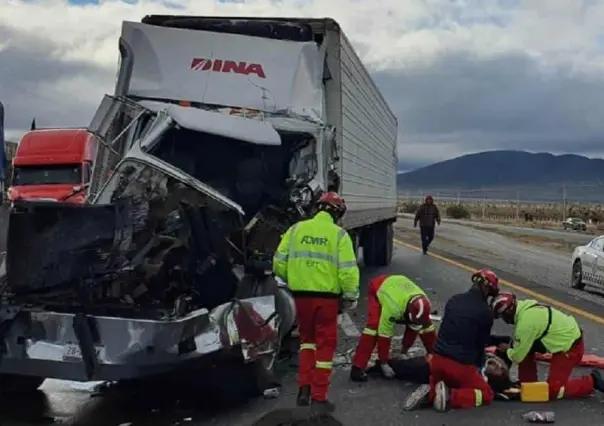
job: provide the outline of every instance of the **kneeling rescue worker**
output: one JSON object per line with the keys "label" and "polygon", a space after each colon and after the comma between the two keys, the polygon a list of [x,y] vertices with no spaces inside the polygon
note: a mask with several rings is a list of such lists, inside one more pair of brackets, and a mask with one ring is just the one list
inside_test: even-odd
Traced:
{"label": "kneeling rescue worker", "polygon": [[445,305],[443,318],[440,326],[431,361],[431,370],[429,399],[437,411],[445,411],[450,408],[471,408],[491,403],[494,398],[494,393],[481,372],[485,364],[485,349],[491,341],[491,330],[493,323],[493,317],[490,306],[490,299],[499,293],[499,280],[496,274],[488,269],[483,269],[472,274],[472,286],[469,291],[452,296]]}
{"label": "kneeling rescue worker", "polygon": [[424,291],[407,277],[400,275],[381,275],[370,280],[368,295],[368,317],[367,324],[360,338],[354,357],[350,377],[351,381],[360,382],[367,381],[366,367],[376,344],[378,349],[378,361],[384,376],[388,378],[393,378],[395,373],[388,363],[390,355],[391,341],[394,331],[395,323],[404,323],[406,327],[402,342],[402,353],[405,354],[419,335],[428,353],[431,353],[436,339],[435,327],[430,318],[431,310],[431,304]]}
{"label": "kneeling rescue worker", "polygon": [[574,367],[579,365],[584,354],[584,343],[583,334],[575,318],[549,306],[543,305],[534,300],[517,300],[513,293],[503,292],[492,301],[492,309],[496,318],[501,318],[508,324],[515,325],[512,345],[500,344],[499,349],[504,351],[509,361],[518,364],[518,378],[521,383],[538,382],[537,366],[535,353],[552,354],[547,382],[549,386],[549,400],[555,400],[565,398],[584,397],[592,394],[594,389],[604,392],[604,381],[599,371],[595,370],[590,374],[575,378],[570,377]]}
{"label": "kneeling rescue worker", "polygon": [[333,411],[335,407],[327,398],[333,358],[337,346],[338,314],[340,307],[340,299],[344,300],[344,306],[351,310],[356,307],[359,295],[359,271],[352,241],[347,231],[336,224],[346,212],[345,200],[335,193],[331,192],[322,195],[316,204],[318,212],[313,218],[302,221],[290,227],[282,238],[273,260],[274,274],[286,282],[295,299],[300,338],[299,368],[298,377],[299,391],[297,401],[298,406],[310,406],[314,414],[323,414]]}

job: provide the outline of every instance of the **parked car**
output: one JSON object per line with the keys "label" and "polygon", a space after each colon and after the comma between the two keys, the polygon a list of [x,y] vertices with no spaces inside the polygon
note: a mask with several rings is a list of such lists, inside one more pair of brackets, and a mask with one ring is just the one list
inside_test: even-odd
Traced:
{"label": "parked car", "polygon": [[586,245],[575,248],[572,257],[572,267],[571,286],[576,289],[582,290],[588,285],[604,290],[604,236],[600,236],[595,238]]}
{"label": "parked car", "polygon": [[563,221],[563,226],[564,230],[568,230],[569,229],[577,231],[586,231],[587,229],[587,225],[585,221],[579,218],[574,217],[570,217]]}

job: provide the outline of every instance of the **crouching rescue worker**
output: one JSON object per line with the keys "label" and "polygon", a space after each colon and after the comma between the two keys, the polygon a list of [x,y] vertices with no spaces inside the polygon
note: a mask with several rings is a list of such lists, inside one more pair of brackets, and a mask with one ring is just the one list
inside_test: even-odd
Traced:
{"label": "crouching rescue worker", "polygon": [[298,406],[310,405],[314,414],[323,414],[333,411],[335,407],[327,398],[333,358],[337,344],[338,314],[341,298],[348,309],[355,309],[359,295],[359,271],[351,239],[346,231],[336,224],[346,211],[344,199],[334,192],[322,194],[317,203],[318,213],[311,219],[302,221],[289,228],[282,238],[273,260],[274,274],[286,282],[295,300],[300,339],[299,367],[298,376],[299,391],[297,401]]}
{"label": "crouching rescue worker", "polygon": [[485,364],[485,349],[491,341],[491,330],[493,323],[493,317],[490,306],[490,299],[499,293],[499,280],[496,274],[488,269],[483,269],[472,274],[472,286],[469,291],[452,296],[445,305],[444,314],[439,330],[431,362],[430,393],[429,398],[436,410],[441,412],[451,408],[466,408],[477,407],[491,403],[494,398],[494,392],[484,378],[481,371]]}
{"label": "crouching rescue worker", "polygon": [[400,275],[380,275],[370,281],[368,295],[368,317],[367,324],[360,338],[354,357],[350,377],[351,381],[360,382],[367,381],[368,377],[365,370],[374,348],[377,343],[378,361],[383,374],[386,378],[393,378],[395,373],[388,363],[390,355],[391,341],[394,331],[395,323],[407,324],[402,342],[402,353],[405,354],[419,335],[428,353],[432,353],[436,337],[435,327],[430,320],[431,304],[424,291],[407,277]]}
{"label": "crouching rescue worker", "polygon": [[574,378],[570,377],[574,367],[579,365],[584,354],[584,341],[582,332],[575,318],[549,306],[543,305],[534,300],[517,300],[514,294],[503,292],[492,301],[493,314],[497,318],[501,318],[508,324],[515,325],[512,345],[500,343],[499,347],[511,362],[518,364],[518,378],[521,383],[538,381],[537,366],[535,353],[552,354],[547,382],[549,386],[549,399],[553,400],[565,398],[584,397],[592,394],[594,389],[604,392],[604,380],[596,369],[590,375]]}

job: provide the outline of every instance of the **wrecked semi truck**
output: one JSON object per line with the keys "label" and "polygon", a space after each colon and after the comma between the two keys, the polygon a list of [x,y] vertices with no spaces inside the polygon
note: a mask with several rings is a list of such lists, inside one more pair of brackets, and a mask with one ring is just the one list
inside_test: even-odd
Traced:
{"label": "wrecked semi truck", "polygon": [[271,273],[271,259],[282,233],[292,224],[313,214],[314,203],[325,190],[337,191],[346,199],[348,210],[342,221],[367,265],[382,266],[391,263],[396,204],[397,120],[337,23],[330,19],[284,19],[148,16],[140,23],[124,22],[119,43],[120,65],[114,95],[105,97],[88,129],[101,141],[89,190],[90,205],[24,201],[11,213],[2,304],[0,388],[18,383],[19,390],[36,387],[47,377],[84,381],[133,379],[165,373],[210,360],[234,359],[248,363],[259,378],[270,373],[279,345],[294,324],[294,304],[284,285],[276,282]]}

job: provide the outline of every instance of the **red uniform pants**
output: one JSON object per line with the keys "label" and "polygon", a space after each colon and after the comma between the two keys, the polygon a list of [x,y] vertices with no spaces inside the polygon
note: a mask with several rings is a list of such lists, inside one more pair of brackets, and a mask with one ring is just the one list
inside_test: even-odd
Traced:
{"label": "red uniform pants", "polygon": [[362,369],[366,368],[374,348],[377,343],[379,357],[382,362],[388,359],[390,351],[391,339],[383,337],[378,337],[377,333],[382,309],[377,297],[377,292],[379,286],[372,283],[369,288],[368,299],[368,315],[366,327],[361,335],[353,360],[353,366]]}
{"label": "red uniform pants", "polygon": [[[594,385],[592,377],[588,375],[576,378],[570,378],[572,371],[581,362],[584,352],[584,342],[582,337],[575,342],[568,352],[562,353],[552,354],[547,381],[549,385],[549,395],[551,400],[566,398],[583,397],[591,395],[594,390]],[[518,366],[519,378],[520,382],[538,382],[537,363],[534,354],[529,354]]]}
{"label": "red uniform pants", "polygon": [[442,381],[448,386],[451,391],[450,398],[450,408],[455,409],[477,407],[490,404],[494,398],[494,393],[477,366],[471,365],[466,365],[434,353],[431,360],[430,395],[430,401],[434,400],[436,383]]}
{"label": "red uniform pants", "polygon": [[[377,297],[377,293],[384,280],[372,280],[369,287],[368,296],[368,316],[366,326],[362,333],[352,361],[353,365],[361,370],[366,368],[374,348],[377,343],[378,356],[380,361],[387,361],[390,355],[391,339],[387,337],[378,336],[378,330],[382,309],[381,305]],[[413,344],[419,333],[406,326],[403,338],[402,345],[404,349],[409,349]],[[425,347],[430,353],[437,336],[433,331],[420,335]]]}
{"label": "red uniform pants", "polygon": [[337,345],[338,317],[339,303],[338,299],[311,297],[297,297],[295,300],[300,338],[300,345],[298,379],[298,386],[311,386],[311,398],[316,401],[326,401],[332,367],[332,363]]}

